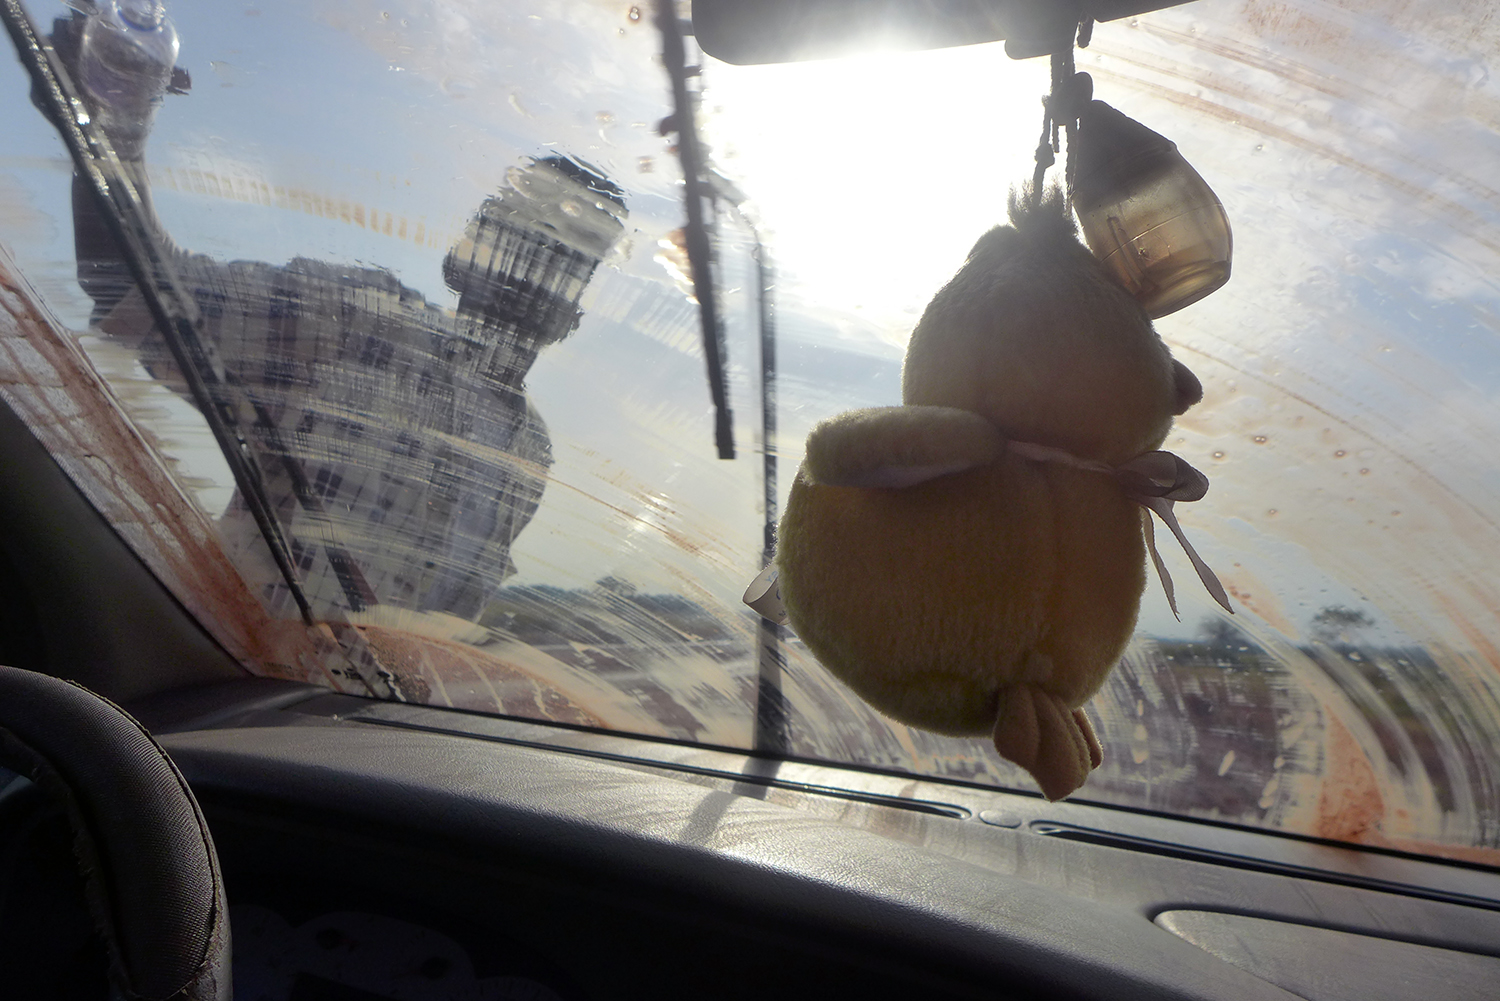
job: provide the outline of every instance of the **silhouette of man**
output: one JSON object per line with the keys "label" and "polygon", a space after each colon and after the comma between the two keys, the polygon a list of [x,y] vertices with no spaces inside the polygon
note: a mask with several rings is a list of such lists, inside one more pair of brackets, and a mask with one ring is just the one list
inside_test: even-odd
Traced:
{"label": "silhouette of man", "polygon": [[[202,313],[198,333],[257,407],[257,417],[240,419],[259,466],[313,610],[389,605],[474,619],[514,568],[509,548],[536,511],[552,459],[547,428],[525,393],[524,380],[542,347],[569,336],[581,317],[577,304],[594,271],[624,231],[622,192],[595,169],[567,157],[551,156],[510,170],[502,191],[486,199],[443,261],[444,282],[459,296],[456,311],[443,311],[384,269],[352,267],[299,258],[284,265],[239,261],[226,263],[176,248],[151,210],[143,158],[150,114],[119,124],[119,115],[103,117],[123,163],[138,182],[154,236]],[[95,305],[92,321],[100,330],[136,351],[148,373],[187,394],[185,383],[84,181],[75,176],[73,199],[78,278]],[[293,614],[291,596],[238,492],[219,521],[228,552],[277,614]],[[53,43],[65,66],[75,65],[83,14],[54,23]]]}

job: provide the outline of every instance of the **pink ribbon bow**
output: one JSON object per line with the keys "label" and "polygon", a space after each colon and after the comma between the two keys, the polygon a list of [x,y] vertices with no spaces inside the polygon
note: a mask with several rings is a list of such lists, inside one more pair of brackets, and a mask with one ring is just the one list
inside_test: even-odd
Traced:
{"label": "pink ribbon bow", "polygon": [[[1205,588],[1223,608],[1233,614],[1227,594],[1215,574],[1199,556],[1179,525],[1173,509],[1176,501],[1192,502],[1204,497],[1209,486],[1207,477],[1176,454],[1166,451],[1148,451],[1117,467],[1079,458],[1064,450],[1027,442],[1009,441],[1008,450],[1022,457],[1036,461],[1051,462],[1113,476],[1124,490],[1126,497],[1158,516],[1171,531],[1189,558]],[[1144,521],[1146,544],[1171,609],[1180,622],[1172,580],[1156,547],[1152,521],[1147,517]]]}

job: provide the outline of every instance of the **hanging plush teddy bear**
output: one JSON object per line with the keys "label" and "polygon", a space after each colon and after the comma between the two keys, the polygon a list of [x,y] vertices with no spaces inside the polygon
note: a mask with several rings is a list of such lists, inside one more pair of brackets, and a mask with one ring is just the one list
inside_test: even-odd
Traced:
{"label": "hanging plush teddy bear", "polygon": [[[1199,498],[1208,485],[1194,469],[1159,448],[1174,419],[1202,398],[1199,380],[1166,348],[1143,311],[1076,238],[1059,192],[1033,203],[1011,198],[1011,224],[981,236],[961,270],[932,300],[911,338],[903,374],[903,406],[852,411],[814,428],[781,523],[777,559],[752,592],[779,589],[787,620],[819,660],[876,709],[910,726],[956,736],[992,734],[998,753],[1030,772],[1050,800],[1074,792],[1101,761],[1100,745],[1081,706],[1097,692],[1132,633],[1144,584],[1151,507],[1180,538],[1170,501]],[[1228,607],[1217,582],[1183,541],[1210,590]]]}

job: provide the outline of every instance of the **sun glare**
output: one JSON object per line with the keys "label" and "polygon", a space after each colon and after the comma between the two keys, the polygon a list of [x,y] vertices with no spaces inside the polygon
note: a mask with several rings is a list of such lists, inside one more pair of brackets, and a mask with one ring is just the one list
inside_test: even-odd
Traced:
{"label": "sun glare", "polygon": [[1029,177],[1048,71],[1045,60],[1011,61],[998,43],[927,52],[890,53],[784,65],[737,67],[711,60],[704,74],[704,121],[715,164],[742,188],[771,243],[789,294],[816,297],[822,309],[859,317],[879,327],[883,339],[903,344],[913,321],[938,287],[953,273],[978,235],[1003,220],[1008,189]]}

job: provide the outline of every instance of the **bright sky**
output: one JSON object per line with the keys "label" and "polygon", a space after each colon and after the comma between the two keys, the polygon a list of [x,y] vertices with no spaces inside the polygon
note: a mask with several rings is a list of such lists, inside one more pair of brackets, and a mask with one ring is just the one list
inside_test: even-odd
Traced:
{"label": "bright sky", "polygon": [[735,66],[713,62],[707,75],[705,128],[721,168],[749,193],[783,270],[796,286],[817,291],[818,303],[826,312],[854,314],[877,338],[900,349],[933,292],[952,276],[978,235],[1004,221],[1007,192],[1020,179],[1028,178],[1049,73],[1043,60],[1019,62],[1004,58],[995,44],[929,52],[880,54],[778,66]]}

